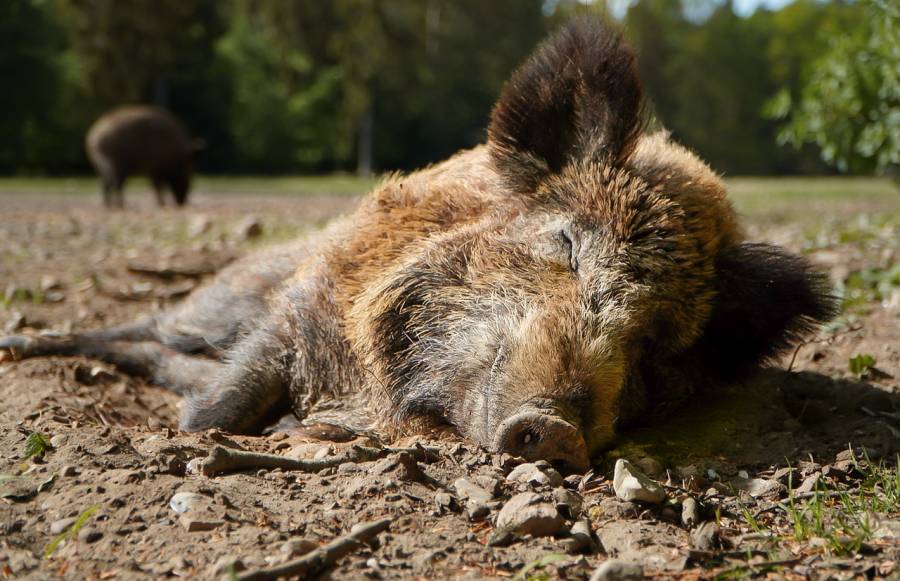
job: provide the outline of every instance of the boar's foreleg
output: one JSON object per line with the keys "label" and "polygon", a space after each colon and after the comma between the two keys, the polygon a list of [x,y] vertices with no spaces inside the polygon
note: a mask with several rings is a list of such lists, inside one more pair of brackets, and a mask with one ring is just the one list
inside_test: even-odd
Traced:
{"label": "boar's foreleg", "polygon": [[218,428],[235,433],[246,433],[259,431],[268,421],[275,419],[289,409],[288,396],[289,374],[293,357],[293,351],[278,333],[263,325],[236,343],[225,355],[225,362],[220,364],[213,375],[194,385],[205,387],[187,392],[181,422],[182,429],[189,431],[198,431],[210,428]]}

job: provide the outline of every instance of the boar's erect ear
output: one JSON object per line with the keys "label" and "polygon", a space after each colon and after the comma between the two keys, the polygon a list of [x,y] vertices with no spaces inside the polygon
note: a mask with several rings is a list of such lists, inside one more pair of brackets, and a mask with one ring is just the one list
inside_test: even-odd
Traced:
{"label": "boar's erect ear", "polygon": [[716,260],[716,269],[718,292],[714,308],[703,335],[695,347],[709,369],[726,378],[733,377],[782,353],[836,314],[835,301],[826,277],[813,269],[809,262],[778,247],[765,244],[743,243],[723,251]]}
{"label": "boar's erect ear", "polygon": [[532,191],[547,175],[556,173],[572,161],[582,159],[604,160],[612,164],[621,164],[629,157],[642,130],[642,92],[636,66],[636,58],[618,31],[596,19],[578,19],[570,22],[538,48],[532,56],[522,64],[507,82],[493,110],[488,132],[491,155],[497,169],[513,188],[520,191]]}

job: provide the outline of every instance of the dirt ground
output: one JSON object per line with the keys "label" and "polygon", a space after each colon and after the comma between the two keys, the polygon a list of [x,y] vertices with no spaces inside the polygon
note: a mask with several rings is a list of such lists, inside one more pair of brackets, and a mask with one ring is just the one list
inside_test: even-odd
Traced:
{"label": "dirt ground", "polygon": [[[178,397],[96,362],[79,358],[52,358],[0,363],[0,577],[117,579],[178,577],[229,578],[283,564],[348,533],[352,526],[388,517],[390,528],[326,568],[329,579],[450,578],[586,579],[603,563],[638,564],[646,576],[657,578],[726,578],[773,575],[780,578],[897,578],[900,572],[900,475],[900,193],[895,200],[858,201],[779,198],[770,205],[744,199],[749,233],[805,254],[828,271],[846,306],[841,316],[773,369],[677,410],[666,410],[628,434],[587,474],[562,477],[547,466],[523,466],[516,458],[492,455],[449,434],[428,434],[391,443],[322,426],[288,429],[257,438],[177,432]],[[128,211],[107,213],[94,196],[0,192],[0,334],[86,331],[149,315],[183,296],[213,272],[247,249],[300,234],[353,207],[351,196],[218,195],[202,190],[187,210],[153,209],[148,192],[128,191]],[[615,459],[627,458],[665,488],[663,503],[630,502],[617,498],[612,479]],[[199,463],[216,447],[268,453],[309,462],[214,473]]]}

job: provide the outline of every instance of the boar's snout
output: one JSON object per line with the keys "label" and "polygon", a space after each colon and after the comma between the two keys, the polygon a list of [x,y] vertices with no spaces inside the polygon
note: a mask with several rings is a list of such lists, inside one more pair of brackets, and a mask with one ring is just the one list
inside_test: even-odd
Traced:
{"label": "boar's snout", "polygon": [[589,468],[590,464],[586,443],[579,429],[574,425],[551,411],[525,408],[502,422],[494,439],[493,447],[496,452],[506,452],[515,456],[519,456],[531,461],[546,460],[563,472],[584,472]]}

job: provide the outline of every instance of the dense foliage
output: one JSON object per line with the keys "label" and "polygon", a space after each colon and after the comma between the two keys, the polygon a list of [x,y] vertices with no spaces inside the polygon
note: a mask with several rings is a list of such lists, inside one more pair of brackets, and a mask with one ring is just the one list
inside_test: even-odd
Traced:
{"label": "dense foliage", "polygon": [[[200,165],[204,171],[254,173],[392,170],[420,166],[481,141],[492,102],[512,69],[560,21],[582,11],[605,11],[605,2],[574,0],[336,0],[321,3],[303,0],[4,0],[0,5],[0,71],[6,87],[0,93],[0,173],[58,173],[85,171],[82,136],[95,117],[109,108],[122,103],[151,102],[170,108],[209,145]],[[884,170],[896,164],[897,124],[896,22],[873,23],[863,7],[852,1],[797,0],[776,12],[761,10],[746,18],[736,15],[730,2],[710,0],[633,0],[622,16],[627,32],[640,54],[642,71],[657,120],[723,172],[734,174],[817,173],[828,170],[818,154],[844,171]],[[848,88],[840,75],[852,75],[855,84]],[[773,112],[791,116],[787,122],[771,118]]]}

